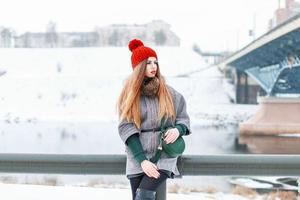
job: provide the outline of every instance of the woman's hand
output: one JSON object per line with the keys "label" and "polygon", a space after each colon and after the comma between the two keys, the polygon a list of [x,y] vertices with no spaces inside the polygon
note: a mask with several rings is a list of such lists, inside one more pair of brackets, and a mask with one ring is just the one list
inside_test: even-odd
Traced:
{"label": "woman's hand", "polygon": [[167,144],[175,142],[179,136],[180,135],[178,129],[176,128],[171,128],[173,129],[169,129],[165,134],[165,136],[164,140],[166,143]]}
{"label": "woman's hand", "polygon": [[158,167],[153,163],[147,160],[143,160],[145,161],[142,161],[141,166],[143,170],[149,178],[150,177],[159,178],[160,174],[158,171]]}

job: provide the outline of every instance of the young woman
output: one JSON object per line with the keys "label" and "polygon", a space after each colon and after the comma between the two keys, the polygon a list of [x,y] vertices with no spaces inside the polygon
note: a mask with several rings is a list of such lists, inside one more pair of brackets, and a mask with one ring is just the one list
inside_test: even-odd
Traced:
{"label": "young woman", "polygon": [[117,106],[118,108],[120,122],[118,128],[120,136],[126,146],[127,159],[126,166],[126,174],[130,181],[133,200],[139,200],[144,199],[155,200],[156,188],[168,178],[172,178],[179,173],[176,165],[177,161],[177,157],[169,157],[166,153],[162,152],[158,161],[154,163],[150,161],[156,153],[159,143],[159,134],[162,126],[165,128],[169,128],[163,140],[167,143],[173,143],[180,136],[191,134],[189,117],[186,111],[186,103],[184,97],[174,89],[166,84],[163,76],[161,75],[156,52],[151,48],[144,46],[143,42],[137,39],[132,39],[128,45],[131,52],[132,52],[131,61],[133,72],[126,81],[119,97]]}

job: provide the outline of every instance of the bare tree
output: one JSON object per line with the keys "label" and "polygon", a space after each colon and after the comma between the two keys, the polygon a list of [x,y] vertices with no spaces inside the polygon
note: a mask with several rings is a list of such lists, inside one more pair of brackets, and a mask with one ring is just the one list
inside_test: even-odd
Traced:
{"label": "bare tree", "polygon": [[154,41],[156,45],[165,45],[166,43],[167,38],[165,32],[162,30],[158,30],[160,31],[155,31],[154,34]]}
{"label": "bare tree", "polygon": [[0,33],[0,37],[1,41],[0,40],[1,47],[5,47],[6,48],[11,47],[12,42],[13,32],[11,29],[7,28],[3,28]]}
{"label": "bare tree", "polygon": [[57,46],[58,38],[58,36],[56,30],[56,23],[55,23],[51,21],[50,21],[47,26],[45,42],[46,42],[47,46],[52,48]]}
{"label": "bare tree", "polygon": [[118,46],[119,42],[120,43],[119,39],[120,41],[120,35],[118,30],[114,30],[112,34],[109,36],[108,41],[109,45],[112,46]]}

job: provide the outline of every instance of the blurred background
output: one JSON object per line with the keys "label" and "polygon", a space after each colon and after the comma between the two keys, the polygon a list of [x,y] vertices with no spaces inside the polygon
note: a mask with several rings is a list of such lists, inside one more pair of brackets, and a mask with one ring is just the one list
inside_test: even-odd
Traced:
{"label": "blurred background", "polygon": [[[299,73],[300,0],[255,0],[165,1],[153,0],[149,2],[134,0],[123,1],[117,0],[106,1],[86,0],[45,0],[9,1],[1,0],[0,25],[0,153],[94,154],[124,154],[124,146],[117,133],[118,119],[116,111],[116,102],[124,81],[131,72],[130,52],[127,46],[129,41],[134,38],[141,39],[145,45],[156,50],[162,73],[169,84],[185,96],[193,134],[186,138],[187,148],[185,153],[198,155],[209,154],[299,154],[299,145],[300,121],[298,121],[300,84],[297,78]],[[67,185],[129,187],[125,176],[77,176],[2,174],[0,180],[4,183],[21,183]],[[186,177],[170,181],[170,187],[177,191],[184,185],[185,189],[192,188],[206,188],[206,191],[228,191],[238,182],[229,181],[231,177]],[[272,107],[269,103],[275,101],[281,106]],[[290,118],[282,120],[286,113]]]}

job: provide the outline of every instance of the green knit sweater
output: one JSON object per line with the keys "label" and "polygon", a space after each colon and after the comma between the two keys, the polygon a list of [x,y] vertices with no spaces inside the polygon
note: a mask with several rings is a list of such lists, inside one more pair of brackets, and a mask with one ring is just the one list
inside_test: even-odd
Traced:
{"label": "green knit sweater", "polygon": [[[144,153],[141,143],[139,139],[138,133],[131,135],[126,141],[126,143],[131,151],[135,159],[140,163],[145,160],[147,160],[147,159]],[[181,136],[185,135],[187,131],[187,127],[185,125],[181,124],[176,124],[175,127],[176,128],[178,129],[180,136]]]}

